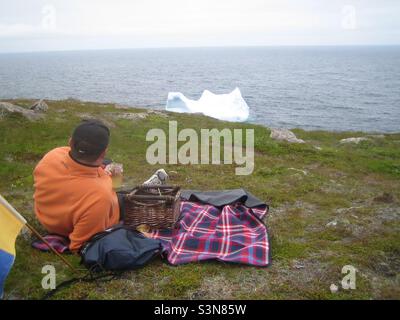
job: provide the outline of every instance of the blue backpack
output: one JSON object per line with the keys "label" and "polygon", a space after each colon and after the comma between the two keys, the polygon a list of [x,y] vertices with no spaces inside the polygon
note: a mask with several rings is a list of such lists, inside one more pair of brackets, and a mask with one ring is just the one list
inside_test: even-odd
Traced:
{"label": "blue backpack", "polygon": [[147,238],[139,232],[119,226],[94,235],[80,250],[81,262],[86,268],[93,272],[108,271],[123,271],[136,269],[143,266],[156,256],[161,253],[161,241]]}

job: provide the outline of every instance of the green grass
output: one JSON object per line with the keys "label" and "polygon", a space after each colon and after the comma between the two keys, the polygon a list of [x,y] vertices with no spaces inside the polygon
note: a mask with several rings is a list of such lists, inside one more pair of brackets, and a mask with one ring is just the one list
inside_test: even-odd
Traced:
{"label": "green grass", "polygon": [[[261,126],[223,122],[200,115],[170,114],[151,114],[144,119],[134,121],[114,118],[116,113],[139,113],[147,110],[133,108],[129,110],[116,109],[114,104],[100,104],[70,100],[48,102],[50,108],[43,120],[31,122],[16,113],[0,118],[0,192],[37,228],[44,231],[35,219],[33,212],[33,187],[32,170],[45,153],[55,147],[66,145],[73,129],[82,117],[94,117],[105,121],[111,128],[111,142],[108,157],[124,164],[125,185],[139,184],[161,166],[148,165],[145,156],[147,148],[151,143],[145,141],[146,132],[153,128],[168,129],[168,120],[178,121],[178,129],[192,128],[199,132],[201,128],[250,128],[255,130],[255,171],[249,176],[235,176],[235,165],[164,165],[166,171],[175,171],[170,182],[186,188],[209,190],[244,187],[270,205],[270,213],[266,219],[271,238],[273,264],[268,269],[214,262],[195,263],[179,266],[171,266],[158,259],[141,269],[123,274],[121,278],[107,282],[89,283],[79,282],[56,293],[54,299],[304,299],[399,299],[400,243],[399,233],[400,167],[400,134],[387,134],[383,137],[373,137],[357,145],[342,145],[340,139],[368,134],[360,132],[336,132],[293,130],[306,144],[289,144],[269,139],[270,129]],[[72,277],[71,272],[53,255],[35,251],[30,247],[31,235],[23,234],[17,239],[17,255],[14,267],[6,283],[6,299],[39,299],[47,292],[41,288],[42,266],[53,263],[57,271],[57,284]],[[358,269],[356,290],[340,290],[335,295],[328,290],[332,283],[339,284],[342,277],[341,270],[348,263]],[[384,192],[392,194],[394,201],[385,203],[373,200]],[[66,256],[72,264],[79,267],[79,256]],[[12,101],[22,106],[30,106],[31,100]],[[335,220],[338,225],[328,227],[328,223]]]}

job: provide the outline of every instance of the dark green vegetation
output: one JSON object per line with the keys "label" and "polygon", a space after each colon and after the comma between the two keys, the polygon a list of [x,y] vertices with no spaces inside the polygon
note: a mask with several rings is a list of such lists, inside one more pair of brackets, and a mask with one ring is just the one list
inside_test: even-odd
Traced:
{"label": "dark green vegetation", "polygon": [[[297,145],[274,141],[269,138],[269,129],[259,126],[221,122],[204,116],[163,113],[148,113],[140,109],[118,109],[112,104],[98,104],[68,100],[48,102],[50,108],[44,119],[32,122],[16,113],[0,116],[0,192],[35,226],[43,232],[33,216],[33,189],[32,170],[41,157],[53,147],[66,145],[73,128],[82,118],[95,117],[102,119],[111,127],[112,135],[109,157],[124,164],[125,184],[129,186],[141,183],[161,166],[151,166],[146,162],[145,153],[151,143],[144,140],[147,130],[154,128],[168,129],[168,120],[178,120],[178,128],[255,128],[255,170],[251,176],[235,176],[234,165],[197,165],[193,166],[173,165],[164,166],[167,171],[173,171],[171,183],[178,184],[185,188],[206,189],[225,189],[243,187],[270,204],[270,213],[266,220],[272,242],[273,264],[268,268],[258,268],[214,262],[196,263],[173,267],[158,259],[140,270],[124,274],[120,279],[104,283],[79,283],[58,293],[56,299],[194,299],[200,298],[253,299],[369,299],[400,298],[400,222],[400,134],[373,136],[359,144],[339,144],[340,139],[368,135],[354,132],[341,133],[295,130],[297,137],[305,140],[306,144]],[[50,263],[56,266],[58,283],[73,276],[54,255],[34,251],[30,246],[31,236],[26,233],[18,237],[16,262],[6,284],[6,299],[39,299],[45,292],[41,287],[41,267]],[[340,271],[347,263],[358,269],[356,290],[340,290],[332,294],[329,288],[332,283],[339,284],[343,276]],[[137,113],[130,119],[117,118],[120,113]],[[30,106],[32,101],[20,100],[11,102],[24,106]],[[78,266],[80,258],[68,255],[69,261]]]}

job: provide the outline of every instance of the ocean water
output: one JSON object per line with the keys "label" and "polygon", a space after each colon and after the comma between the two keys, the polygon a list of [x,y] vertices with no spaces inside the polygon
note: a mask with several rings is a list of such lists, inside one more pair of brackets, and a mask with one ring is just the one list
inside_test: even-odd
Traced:
{"label": "ocean water", "polygon": [[274,47],[147,49],[0,54],[0,99],[23,98],[36,98],[59,99],[73,98],[87,101],[112,102],[141,107],[164,108],[168,92],[179,91],[192,99],[198,99],[205,88],[215,93],[226,93],[238,86],[250,108],[250,122],[272,127],[301,128],[308,130],[322,129],[339,131],[354,130],[381,132],[400,132],[400,46],[362,47]]}

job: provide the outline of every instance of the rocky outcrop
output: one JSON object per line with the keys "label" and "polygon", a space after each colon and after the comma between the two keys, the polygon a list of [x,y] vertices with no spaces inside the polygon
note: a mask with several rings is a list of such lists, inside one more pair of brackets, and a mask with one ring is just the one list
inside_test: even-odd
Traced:
{"label": "rocky outcrop", "polygon": [[341,144],[345,144],[352,143],[358,144],[363,141],[368,141],[369,139],[365,137],[350,137],[352,138],[341,139],[340,142]]}
{"label": "rocky outcrop", "polygon": [[139,120],[143,120],[147,118],[148,116],[153,115],[161,116],[162,117],[166,118],[169,116],[165,113],[160,111],[154,110],[149,110],[145,112],[132,113],[134,112],[110,113],[108,113],[109,116],[114,119],[122,119],[135,121]]}
{"label": "rocky outcrop", "polygon": [[36,111],[39,112],[46,112],[49,108],[46,102],[42,99],[33,104],[30,108],[30,110]]}
{"label": "rocky outcrop", "polygon": [[385,137],[385,135],[383,134],[375,134],[371,135],[368,135],[369,138],[380,139],[384,139]]}
{"label": "rocky outcrop", "polygon": [[275,128],[277,129],[271,129],[271,132],[270,137],[275,140],[280,141],[286,141],[290,143],[305,143],[304,140],[300,139],[298,139],[294,133],[287,129],[279,129]]}
{"label": "rocky outcrop", "polygon": [[149,113],[115,113],[111,115],[114,118],[118,119],[135,120],[142,120],[147,118],[148,114]]}
{"label": "rocky outcrop", "polygon": [[0,118],[2,118],[5,114],[10,113],[16,113],[20,114],[26,118],[31,121],[34,121],[43,118],[42,114],[29,109],[24,108],[7,102],[0,102]]}
{"label": "rocky outcrop", "polygon": [[161,111],[153,110],[155,109],[150,109],[146,112],[149,114],[157,115],[162,117],[167,118],[169,117],[167,113]]}

